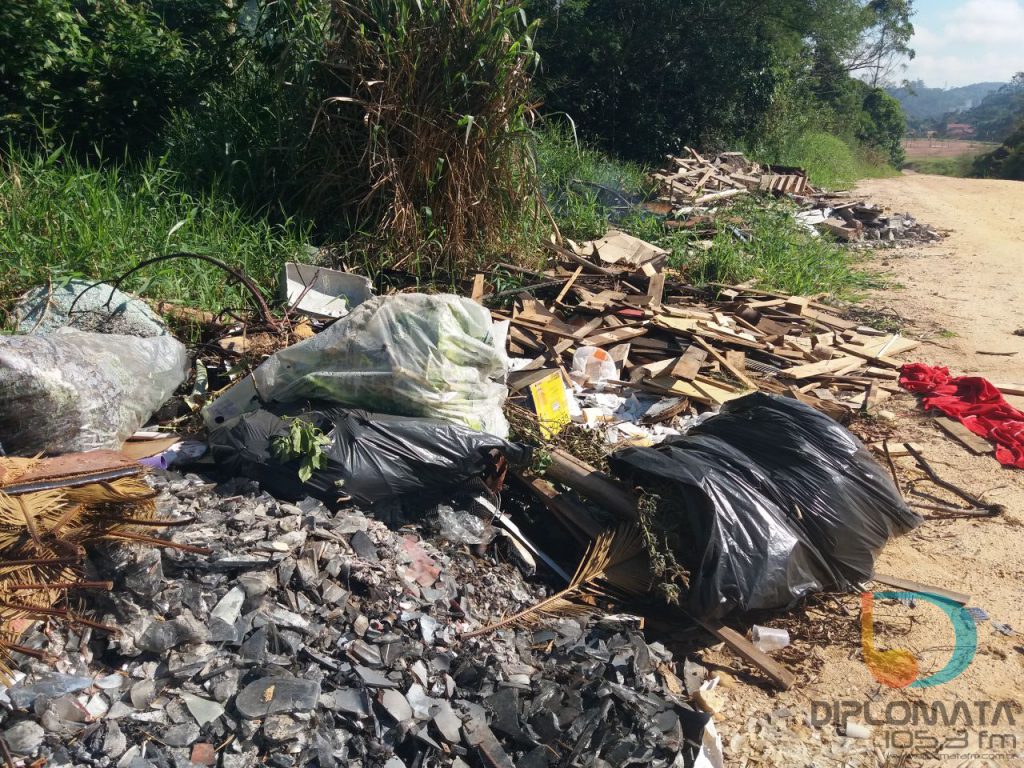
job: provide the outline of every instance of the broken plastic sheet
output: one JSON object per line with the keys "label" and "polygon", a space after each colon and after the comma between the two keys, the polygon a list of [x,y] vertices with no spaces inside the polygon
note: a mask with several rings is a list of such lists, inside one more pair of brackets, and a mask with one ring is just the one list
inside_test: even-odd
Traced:
{"label": "broken plastic sheet", "polygon": [[364,302],[373,295],[371,281],[366,277],[321,266],[291,262],[286,262],[284,267],[283,286],[289,306],[308,316],[322,320],[339,318],[348,314],[352,308]]}
{"label": "broken plastic sheet", "polygon": [[151,417],[185,379],[189,365],[185,346],[169,335],[146,337],[93,333],[66,328],[50,334],[0,337],[0,437],[4,451],[11,455],[57,454],[98,449],[117,449]]}
{"label": "broken plastic sheet", "polygon": [[[757,393],[724,404],[720,414],[695,427],[684,437],[668,439],[658,448],[626,448],[610,456],[611,469],[632,483],[669,495],[667,503],[688,552],[676,554],[691,569],[689,609],[701,617],[720,616],[735,608],[744,611],[785,607],[810,593],[833,588],[843,589],[873,576],[874,557],[890,537],[916,527],[922,520],[906,506],[888,475],[854,436],[828,417],[796,401]],[[665,497],[658,515],[665,515]]]}
{"label": "broken plastic sheet", "polygon": [[244,380],[224,393],[203,412],[209,428],[266,405],[314,401],[396,415],[440,418],[501,437],[508,435],[508,425],[502,410],[507,391],[503,383],[507,369],[507,358],[487,309],[467,298],[450,295],[403,294],[369,299],[316,336],[275,353]]}
{"label": "broken plastic sheet", "polygon": [[274,494],[292,498],[313,495],[330,501],[346,495],[362,505],[412,498],[420,506],[447,497],[473,479],[482,476],[492,465],[491,451],[498,451],[513,465],[528,463],[531,451],[528,447],[442,420],[391,416],[337,408],[322,408],[293,415],[319,427],[332,441],[324,448],[325,462],[305,484],[298,479],[297,462],[280,463],[272,456],[273,437],[288,434],[288,420],[265,409],[244,415],[228,424],[210,431],[211,452],[216,461],[231,471],[256,479]]}

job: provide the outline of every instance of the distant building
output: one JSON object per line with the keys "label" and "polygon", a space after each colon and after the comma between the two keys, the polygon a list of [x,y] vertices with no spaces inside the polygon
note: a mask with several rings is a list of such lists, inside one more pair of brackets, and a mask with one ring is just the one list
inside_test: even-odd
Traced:
{"label": "distant building", "polygon": [[949,123],[946,127],[946,133],[948,137],[960,139],[968,138],[974,135],[975,131],[974,127],[968,124],[956,123]]}

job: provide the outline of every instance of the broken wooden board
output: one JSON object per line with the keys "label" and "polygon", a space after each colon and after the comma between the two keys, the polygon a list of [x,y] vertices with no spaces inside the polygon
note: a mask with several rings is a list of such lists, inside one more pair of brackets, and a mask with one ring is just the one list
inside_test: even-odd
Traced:
{"label": "broken wooden board", "polygon": [[703,620],[697,619],[698,623],[747,662],[764,672],[772,681],[774,685],[782,690],[787,690],[795,684],[796,676],[777,661],[756,647],[752,642],[735,631],[715,620]]}
{"label": "broken wooden board", "polygon": [[966,605],[970,601],[971,595],[925,584],[908,579],[888,575],[876,574],[873,578],[874,582],[906,591],[937,595],[962,605]]}
{"label": "broken wooden board", "polygon": [[937,416],[932,420],[942,431],[955,440],[974,455],[982,455],[994,453],[994,446],[986,440],[972,432],[960,422],[945,416]]}
{"label": "broken wooden board", "polygon": [[809,363],[781,370],[781,375],[786,378],[799,380],[821,375],[846,372],[859,368],[862,364],[860,359],[850,356],[841,356],[829,360],[825,360],[815,363]]}
{"label": "broken wooden board", "polygon": [[610,344],[617,344],[642,336],[646,334],[646,329],[642,327],[621,327],[587,336],[581,341],[588,346],[600,347]]}
{"label": "broken wooden board", "polygon": [[622,232],[610,230],[604,237],[578,245],[574,250],[577,255],[583,257],[592,257],[596,255],[602,263],[615,266],[627,266],[634,269],[644,263],[659,257],[668,256],[667,251],[640,239]]}
{"label": "broken wooden board", "polygon": [[695,378],[698,374],[708,355],[707,351],[699,346],[695,344],[688,347],[682,356],[678,358],[673,368],[669,371],[669,375],[689,381]]}
{"label": "broken wooden board", "polygon": [[727,388],[725,384],[711,383],[705,379],[690,381],[674,378],[670,376],[662,376],[650,380],[649,384],[665,392],[673,395],[686,397],[693,401],[702,403],[706,405],[718,406],[756,391],[748,389],[741,390]]}

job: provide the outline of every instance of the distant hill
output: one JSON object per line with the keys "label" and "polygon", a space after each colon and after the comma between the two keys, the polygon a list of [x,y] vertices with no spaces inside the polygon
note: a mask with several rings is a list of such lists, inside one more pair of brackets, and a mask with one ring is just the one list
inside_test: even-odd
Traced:
{"label": "distant hill", "polygon": [[909,120],[916,121],[939,118],[951,112],[969,109],[978,105],[988,95],[999,89],[1005,83],[995,82],[988,82],[947,89],[926,87],[922,81],[917,81],[908,88],[901,87],[887,89],[890,94],[900,102]]}
{"label": "distant hill", "polygon": [[[1011,82],[984,97],[978,105],[955,115],[947,115],[947,121],[954,118],[974,127],[976,139],[992,141],[1003,141],[1024,122],[1024,71],[1014,76]],[[1024,134],[1018,132],[1015,146],[1019,165]]]}

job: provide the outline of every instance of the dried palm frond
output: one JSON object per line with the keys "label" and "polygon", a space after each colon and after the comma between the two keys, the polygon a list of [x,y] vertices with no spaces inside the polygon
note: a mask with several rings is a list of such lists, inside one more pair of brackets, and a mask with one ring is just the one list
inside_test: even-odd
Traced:
{"label": "dried palm frond", "polygon": [[32,621],[57,619],[100,629],[113,630],[82,615],[80,610],[69,607],[69,591],[111,589],[112,583],[83,580],[84,544],[101,540],[130,540],[157,546],[177,546],[183,549],[200,550],[148,536],[141,532],[179,523],[155,519],[155,494],[139,474],[76,484],[71,480],[63,487],[11,493],[0,492],[0,680],[9,682],[13,651],[42,658],[44,653],[16,644]]}
{"label": "dried palm frond", "polygon": [[647,591],[651,580],[648,563],[640,534],[635,526],[630,525],[601,533],[590,545],[574,576],[566,588],[546,599],[524,610],[478,630],[468,633],[467,637],[482,635],[507,626],[530,627],[545,618],[584,614],[595,611],[594,606],[573,601],[596,597],[610,597],[616,594],[639,595]]}
{"label": "dried palm frond", "polygon": [[62,492],[58,490],[46,490],[28,494],[9,495],[0,491],[0,551],[6,557],[45,557],[53,554],[53,547],[47,540],[59,525],[64,516],[66,501]]}

